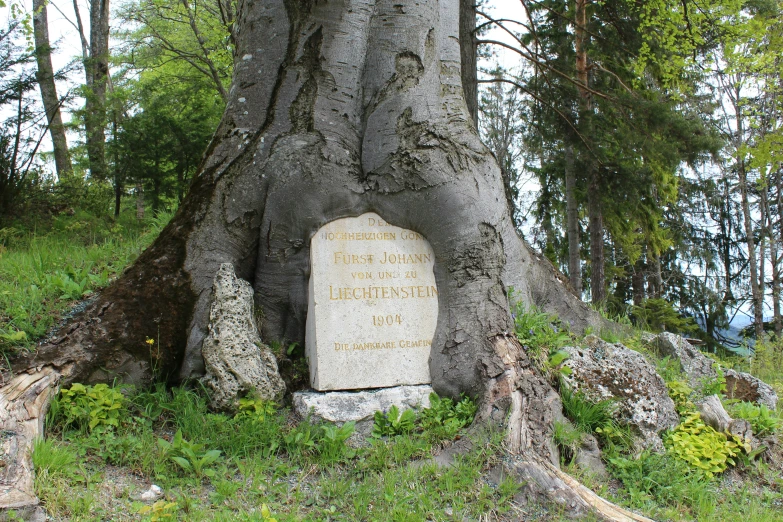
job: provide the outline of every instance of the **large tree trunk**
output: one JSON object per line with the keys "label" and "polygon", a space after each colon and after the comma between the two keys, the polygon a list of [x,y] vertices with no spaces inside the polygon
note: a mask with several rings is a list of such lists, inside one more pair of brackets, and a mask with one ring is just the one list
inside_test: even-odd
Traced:
{"label": "large tree trunk", "polygon": [[[517,298],[556,313],[577,331],[606,324],[575,297],[550,264],[531,252],[516,232],[507,209],[500,171],[490,151],[481,143],[463,97],[460,64],[458,1],[400,3],[396,0],[343,0],[336,2],[271,0],[243,4],[238,19],[238,45],[234,81],[227,108],[201,169],[176,216],[150,248],[84,312],[35,355],[15,361],[14,368],[51,367],[63,376],[63,382],[109,380],[148,383],[153,366],[173,381],[204,375],[201,345],[206,333],[213,278],[222,263],[233,263],[238,276],[251,282],[264,319],[262,336],[267,340],[303,342],[307,316],[310,240],[319,228],[332,220],[374,211],[391,224],[417,231],[428,239],[435,253],[435,273],[439,294],[439,315],[430,361],[433,388],[440,394],[455,397],[464,392],[479,400],[482,420],[506,425],[508,451],[517,456],[513,467],[522,477],[536,477],[531,494],[566,502],[569,508],[587,510],[598,501],[553,471],[558,456],[552,444],[552,420],[561,410],[558,395],[530,362],[514,336],[507,291],[513,285]],[[145,337],[160,339],[155,354],[149,352]],[[629,519],[609,509],[607,519]]]}
{"label": "large tree trunk", "polygon": [[33,32],[35,43],[35,54],[37,62],[36,78],[41,92],[42,100],[47,118],[50,136],[52,140],[55,165],[58,177],[62,180],[70,176],[73,171],[70,158],[65,131],[60,110],[61,102],[57,94],[51,57],[51,49],[48,32],[47,2],[43,0],[33,0]]}

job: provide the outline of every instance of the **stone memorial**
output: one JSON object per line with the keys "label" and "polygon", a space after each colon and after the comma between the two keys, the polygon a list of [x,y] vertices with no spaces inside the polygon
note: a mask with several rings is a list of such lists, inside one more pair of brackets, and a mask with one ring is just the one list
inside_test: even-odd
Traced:
{"label": "stone memorial", "polygon": [[306,339],[306,353],[309,361],[311,386],[318,391],[389,387],[403,385],[425,384],[431,382],[428,362],[438,314],[438,294],[434,273],[434,252],[428,241],[418,233],[391,225],[374,213],[367,213],[358,217],[338,219],[323,226],[311,240],[311,269]]}

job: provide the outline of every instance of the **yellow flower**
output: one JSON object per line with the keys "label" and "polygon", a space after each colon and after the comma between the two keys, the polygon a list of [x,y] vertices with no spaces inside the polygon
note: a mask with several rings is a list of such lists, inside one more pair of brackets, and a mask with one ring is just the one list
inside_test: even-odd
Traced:
{"label": "yellow flower", "polygon": [[150,338],[147,338],[145,343],[151,346],[155,343],[154,339]]}

